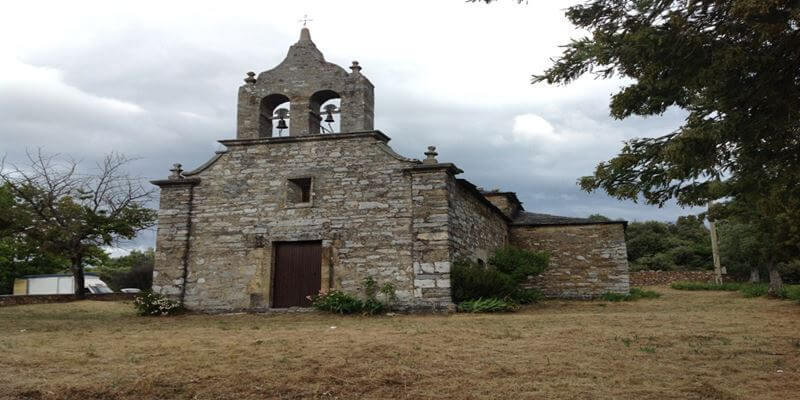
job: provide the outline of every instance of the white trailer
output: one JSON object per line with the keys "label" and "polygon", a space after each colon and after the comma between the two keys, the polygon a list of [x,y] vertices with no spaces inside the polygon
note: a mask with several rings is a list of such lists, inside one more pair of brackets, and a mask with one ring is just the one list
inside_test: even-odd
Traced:
{"label": "white trailer", "polygon": [[[74,294],[74,279],[72,275],[64,274],[49,274],[47,275],[30,275],[26,276],[21,279],[15,279],[13,295],[39,295],[62,294]],[[87,293],[97,294],[100,293],[114,293],[96,274],[90,274],[86,273],[84,280],[84,287]]]}

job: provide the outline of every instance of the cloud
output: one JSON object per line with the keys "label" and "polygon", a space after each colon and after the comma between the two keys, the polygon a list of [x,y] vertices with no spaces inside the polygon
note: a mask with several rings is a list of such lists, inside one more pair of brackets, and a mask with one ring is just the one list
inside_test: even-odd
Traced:
{"label": "cloud", "polygon": [[[629,118],[620,122],[608,116],[608,97],[627,81],[583,78],[567,86],[530,85],[531,74],[543,72],[569,39],[581,36],[563,16],[563,10],[576,1],[470,3],[411,0],[395,3],[347,0],[334,2],[303,0],[282,3],[278,11],[271,2],[251,2],[241,6],[199,0],[191,3],[144,1],[132,3],[87,2],[50,4],[46,14],[36,2],[10,2],[0,17],[0,86],[0,154],[7,154],[11,161],[20,161],[26,149],[43,147],[45,151],[65,153],[90,163],[111,150],[142,158],[130,166],[133,173],[151,179],[166,177],[173,162],[181,162],[187,171],[206,162],[220,146],[216,141],[235,137],[237,90],[247,71],[264,72],[280,62],[300,31],[296,19],[313,9],[312,38],[328,60],[347,67],[352,60],[360,60],[365,75],[375,84],[376,126],[393,139],[390,144],[403,155],[421,159],[428,144],[438,146],[440,161],[454,162],[466,172],[462,176],[483,187],[516,191],[528,210],[581,217],[596,212],[629,219],[670,219],[690,211],[671,206],[661,209],[618,201],[603,194],[582,192],[575,183],[579,176],[590,174],[597,163],[614,156],[627,138],[665,134],[679,125],[684,115],[675,109],[658,118]],[[151,231],[125,247],[145,247],[154,244]]]}
{"label": "cloud", "polygon": [[123,118],[133,114],[145,113],[144,109],[136,104],[108,97],[98,96],[69,85],[63,81],[63,73],[56,69],[48,67],[39,67],[23,63],[15,59],[0,60],[0,68],[4,73],[0,75],[0,91],[4,94],[0,98],[3,116],[9,119],[35,121],[40,121],[57,109],[65,111],[65,115],[81,116],[91,112],[94,117],[109,118]]}
{"label": "cloud", "polygon": [[566,140],[556,133],[554,127],[545,119],[538,115],[529,113],[514,117],[513,127],[511,133],[511,138],[513,143],[529,144],[533,142],[557,143]]}

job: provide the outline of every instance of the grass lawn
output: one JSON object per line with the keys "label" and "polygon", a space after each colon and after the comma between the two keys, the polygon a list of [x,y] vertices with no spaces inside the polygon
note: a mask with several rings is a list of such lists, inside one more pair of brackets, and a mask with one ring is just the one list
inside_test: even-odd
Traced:
{"label": "grass lawn", "polygon": [[660,298],[617,303],[548,301],[510,314],[400,315],[392,317],[345,317],[308,313],[281,315],[191,315],[164,318],[136,317],[130,304],[91,301],[0,308],[0,398],[72,398],[79,399],[140,398],[235,399],[291,398],[528,399],[796,399],[800,394],[800,306],[796,302],[744,297],[733,292],[690,292],[651,287],[664,295]]}

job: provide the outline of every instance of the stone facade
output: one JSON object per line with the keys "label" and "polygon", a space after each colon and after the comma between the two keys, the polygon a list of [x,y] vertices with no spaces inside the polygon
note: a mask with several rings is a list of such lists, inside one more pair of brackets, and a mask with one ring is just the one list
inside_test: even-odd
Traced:
{"label": "stone facade", "polygon": [[450,201],[449,213],[450,219],[450,243],[452,250],[451,258],[457,259],[467,259],[487,261],[490,253],[494,250],[504,246],[508,243],[508,224],[511,220],[502,213],[477,190],[472,184],[465,180],[459,179],[452,182],[448,190]]}
{"label": "stone facade", "polygon": [[532,278],[530,285],[539,288],[549,297],[572,298],[592,298],[607,292],[618,293],[627,293],[629,289],[629,273],[623,223],[587,224],[528,226],[512,226],[510,232],[510,243],[518,247],[547,252],[550,256],[550,266],[542,275]]}
{"label": "stone facade", "polygon": [[[528,235],[527,221],[542,215],[525,213],[513,192],[483,193],[466,180],[456,178],[462,171],[452,164],[438,162],[434,146],[429,148],[423,161],[402,157],[388,147],[389,137],[373,129],[373,88],[355,61],[349,73],[324,59],[305,28],[282,64],[257,76],[250,72],[239,92],[236,139],[219,141],[226,147],[199,168],[185,173],[177,163],[168,179],[153,181],[161,190],[153,290],[180,300],[189,309],[206,311],[261,310],[272,308],[275,291],[276,247],[285,242],[310,241],[321,249],[319,288],[359,293],[365,277],[395,286],[399,308],[452,310],[450,270],[455,259],[487,260],[491,252],[512,242],[531,248],[560,252],[554,259],[556,270],[575,269],[575,276],[585,278],[588,285],[557,286],[567,295],[626,290],[607,269],[603,253],[624,254],[624,245],[616,235],[600,243],[595,228],[577,228],[584,237],[565,241],[566,251],[600,263],[593,267],[566,261],[558,242],[560,236],[552,233],[553,240],[541,240],[541,235]],[[320,105],[331,99],[340,99],[338,114],[341,133],[322,132]],[[273,136],[273,123],[281,124],[289,120],[288,136]],[[286,101],[291,101],[288,114],[274,109]],[[617,263],[620,275],[628,266]],[[536,227],[530,232],[545,232]]]}

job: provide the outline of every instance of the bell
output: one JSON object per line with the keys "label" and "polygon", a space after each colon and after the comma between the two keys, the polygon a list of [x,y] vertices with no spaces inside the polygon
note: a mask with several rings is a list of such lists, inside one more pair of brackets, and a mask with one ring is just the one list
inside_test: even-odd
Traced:
{"label": "bell", "polygon": [[336,105],[330,104],[324,107],[324,108],[326,112],[326,117],[324,121],[324,122],[328,123],[332,123],[335,122],[333,115],[333,113],[336,109]]}
{"label": "bell", "polygon": [[288,127],[284,119],[283,118],[279,119],[279,120],[276,128],[280,130],[287,129]]}

